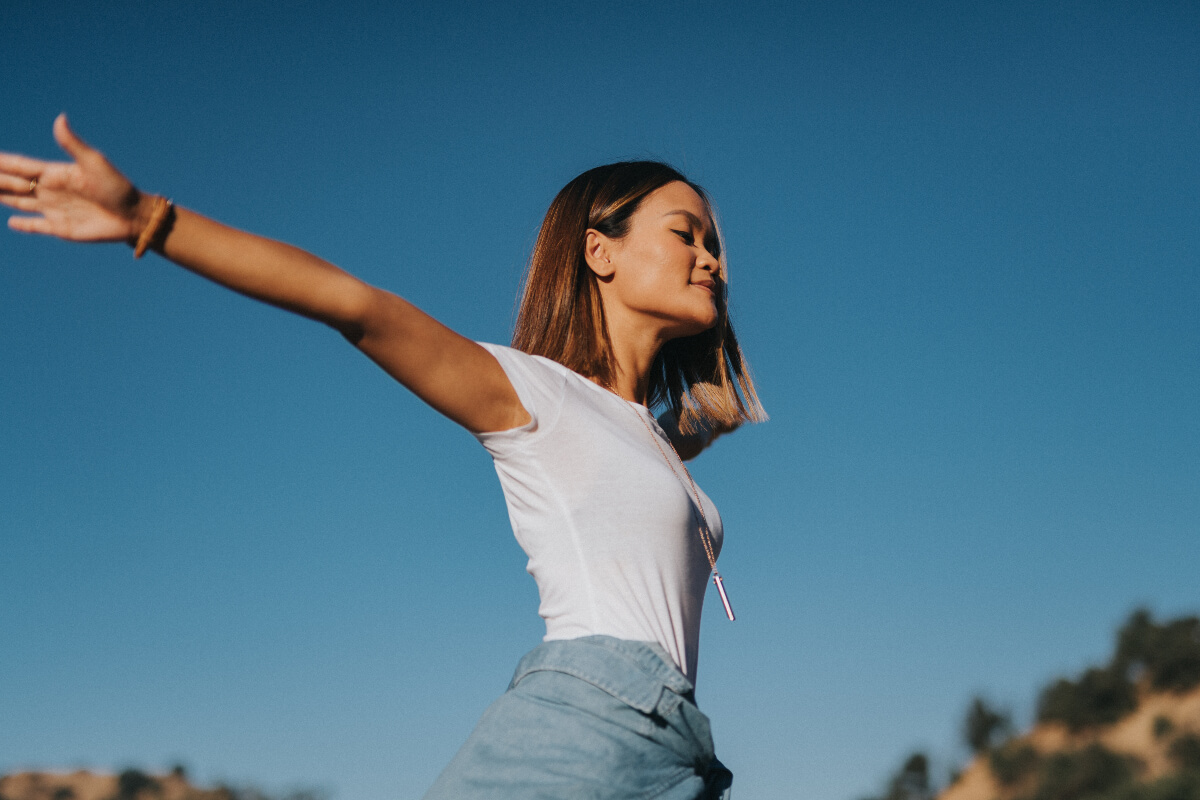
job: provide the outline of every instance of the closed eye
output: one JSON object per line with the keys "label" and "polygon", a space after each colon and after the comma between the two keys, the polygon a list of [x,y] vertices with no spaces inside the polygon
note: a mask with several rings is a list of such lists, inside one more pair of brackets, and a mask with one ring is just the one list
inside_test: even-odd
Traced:
{"label": "closed eye", "polygon": [[[719,259],[720,255],[720,249],[718,239],[714,236],[707,236],[703,247],[715,258]],[[672,229],[672,232],[676,234],[689,246],[694,246],[695,242],[695,237],[690,231]]]}

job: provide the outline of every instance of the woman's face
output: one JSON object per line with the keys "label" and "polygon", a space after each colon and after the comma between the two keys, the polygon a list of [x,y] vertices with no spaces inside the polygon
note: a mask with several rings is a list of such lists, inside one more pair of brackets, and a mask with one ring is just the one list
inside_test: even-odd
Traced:
{"label": "woman's face", "polygon": [[722,291],[717,236],[706,203],[687,183],[675,181],[646,196],[630,218],[629,231],[625,237],[615,240],[589,230],[587,246],[588,262],[600,279],[606,314],[611,323],[621,324],[626,318],[653,325],[664,339],[693,335],[713,327],[718,320],[717,295]]}

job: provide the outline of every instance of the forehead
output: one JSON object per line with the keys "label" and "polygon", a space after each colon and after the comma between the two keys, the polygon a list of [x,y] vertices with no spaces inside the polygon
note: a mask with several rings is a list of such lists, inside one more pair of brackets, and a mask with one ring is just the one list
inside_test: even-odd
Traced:
{"label": "forehead", "polygon": [[675,181],[659,188],[647,196],[638,208],[639,215],[656,218],[676,212],[686,212],[683,216],[690,215],[699,221],[705,227],[709,227],[710,210],[698,193],[687,184],[679,181]]}

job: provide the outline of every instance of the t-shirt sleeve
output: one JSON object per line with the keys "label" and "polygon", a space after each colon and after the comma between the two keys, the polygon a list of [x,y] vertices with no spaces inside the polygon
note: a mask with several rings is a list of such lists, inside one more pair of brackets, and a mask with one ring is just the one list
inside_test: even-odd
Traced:
{"label": "t-shirt sleeve", "polygon": [[478,342],[495,357],[515,390],[521,403],[532,418],[529,422],[519,427],[501,431],[475,434],[476,438],[494,455],[499,455],[546,430],[554,423],[561,407],[565,389],[566,376],[560,368],[548,361],[509,347],[487,343]]}

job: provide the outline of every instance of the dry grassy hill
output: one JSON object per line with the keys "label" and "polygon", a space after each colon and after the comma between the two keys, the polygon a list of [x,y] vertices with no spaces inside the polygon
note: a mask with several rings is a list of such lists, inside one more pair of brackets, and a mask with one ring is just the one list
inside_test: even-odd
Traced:
{"label": "dry grassy hill", "polygon": [[877,800],[1000,800],[1200,800],[1200,617],[1184,617],[1157,624],[1147,611],[1137,611],[1118,632],[1112,656],[1107,664],[1089,669],[1074,678],[1060,678],[1040,693],[1036,724],[1027,732],[1014,736],[1007,716],[990,708],[981,698],[973,702],[964,726],[964,738],[976,756],[940,794],[934,791],[929,773],[929,761],[923,753],[913,753]]}
{"label": "dry grassy hill", "polygon": [[[1173,800],[1200,798],[1200,687],[1186,693],[1156,692],[1144,685],[1139,687],[1136,709],[1116,722],[1072,732],[1068,725],[1057,721],[1039,723],[1029,732],[975,757],[956,782],[939,794],[940,800],[1018,800],[1022,798],[1092,797],[1097,796],[1169,798]],[[1186,774],[1199,773],[1189,781]]]}
{"label": "dry grassy hill", "polygon": [[78,770],[73,772],[24,772],[0,777],[0,800],[152,800],[236,800],[235,792],[226,788],[207,790],[192,786],[180,770],[163,775],[151,775],[135,770],[128,770],[119,774],[110,774]]}
{"label": "dry grassy hill", "polygon": [[21,772],[0,777],[0,800],[325,800],[326,794],[318,790],[300,789],[281,796],[267,794],[257,789],[222,786],[209,789],[197,787],[189,782],[181,767],[166,774],[150,774],[134,769],[128,769],[118,774],[79,770],[71,772]]}

